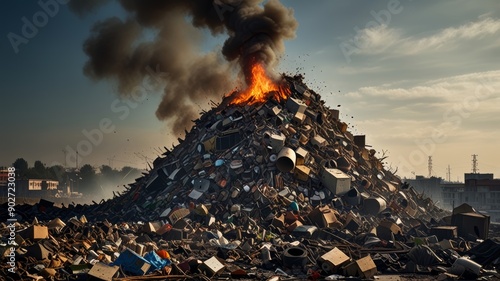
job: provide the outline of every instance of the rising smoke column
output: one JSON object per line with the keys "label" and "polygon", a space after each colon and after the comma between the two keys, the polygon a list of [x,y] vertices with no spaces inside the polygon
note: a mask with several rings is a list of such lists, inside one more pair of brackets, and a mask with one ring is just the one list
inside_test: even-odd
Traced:
{"label": "rising smoke column", "polygon": [[[123,20],[115,17],[96,23],[91,30],[91,36],[85,41],[83,49],[89,58],[84,68],[84,73],[94,79],[112,79],[118,81],[118,92],[125,97],[131,95],[134,88],[141,83],[148,74],[147,67],[166,73],[166,83],[162,100],[155,114],[161,120],[172,122],[173,132],[177,134],[192,126],[191,120],[197,118],[197,104],[205,103],[207,99],[219,97],[232,88],[235,72],[239,75],[243,75],[248,83],[250,65],[257,61],[263,63],[271,74],[284,50],[284,40],[294,38],[298,24],[293,15],[293,11],[285,7],[277,0],[269,0],[264,4],[259,0],[170,0],[166,1],[154,0],[121,0],[120,3],[127,12],[127,18]],[[212,35],[228,35],[221,51],[217,50],[207,53],[200,50],[203,38],[202,28],[209,30]]]}

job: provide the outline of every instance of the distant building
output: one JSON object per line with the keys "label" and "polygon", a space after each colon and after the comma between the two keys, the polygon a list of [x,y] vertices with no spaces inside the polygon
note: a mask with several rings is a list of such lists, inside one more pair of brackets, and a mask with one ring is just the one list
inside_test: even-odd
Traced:
{"label": "distant building", "polygon": [[8,170],[6,169],[0,168],[0,187],[6,187],[8,182]]}
{"label": "distant building", "polygon": [[[59,185],[58,181],[43,179],[19,179],[15,181],[15,191],[16,197],[21,198],[23,197],[28,198],[53,197],[56,193]],[[0,197],[7,197],[7,188],[2,188],[0,192]]]}
{"label": "distant building", "polygon": [[442,178],[433,176],[429,178],[419,175],[417,175],[415,179],[405,179],[405,181],[409,183],[418,193],[423,193],[433,201],[437,205],[442,208],[444,207],[443,202],[442,192],[441,185],[444,181]]}
{"label": "distant building", "polygon": [[442,184],[443,196],[443,200],[444,208],[451,209],[456,206],[466,203],[470,205],[479,211],[490,216],[492,222],[500,222],[500,179],[495,179],[493,174],[467,173],[464,175],[465,183],[457,184]]}

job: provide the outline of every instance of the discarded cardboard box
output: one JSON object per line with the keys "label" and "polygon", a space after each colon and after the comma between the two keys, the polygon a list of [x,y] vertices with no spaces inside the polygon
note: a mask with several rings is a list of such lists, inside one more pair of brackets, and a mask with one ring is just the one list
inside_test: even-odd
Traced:
{"label": "discarded cardboard box", "polygon": [[319,258],[319,261],[321,265],[322,270],[328,273],[337,273],[338,270],[345,264],[350,261],[350,259],[346,254],[336,247],[324,254]]}
{"label": "discarded cardboard box", "polygon": [[306,164],[307,161],[309,156],[309,152],[305,149],[301,147],[299,147],[295,150],[296,154],[296,164],[298,165],[302,165]]}
{"label": "discarded cardboard box", "polygon": [[280,216],[275,216],[273,219],[271,224],[279,229],[281,229],[285,227],[285,217],[282,213]]}
{"label": "discarded cardboard box", "polygon": [[301,181],[307,181],[309,177],[310,172],[310,168],[306,166],[302,165],[298,165],[295,167],[295,171],[294,174],[297,179]]}
{"label": "discarded cardboard box", "polygon": [[281,112],[281,108],[278,106],[274,106],[268,111],[271,116],[276,116]]}
{"label": "discarded cardboard box", "polygon": [[186,208],[180,208],[182,209],[178,209],[172,212],[171,213],[169,216],[170,223],[173,225],[178,221],[183,218],[190,214],[190,210]]}
{"label": "discarded cardboard box", "polygon": [[159,227],[158,226],[158,225],[151,222],[148,222],[144,224],[142,228],[142,231],[148,233],[153,233],[157,231]]}
{"label": "discarded cardboard box", "polygon": [[364,279],[369,279],[373,277],[377,272],[377,268],[375,264],[370,255],[368,255],[349,264],[345,267],[345,272],[346,272],[348,276],[356,276],[360,277]]}
{"label": "discarded cardboard box", "polygon": [[431,228],[430,233],[431,235],[435,235],[439,240],[448,239],[452,239],[457,238],[458,233],[457,228],[456,226],[437,226]]}
{"label": "discarded cardboard box", "polygon": [[325,139],[319,135],[316,135],[310,140],[311,144],[320,148],[321,147],[325,146],[327,143],[326,139]]}
{"label": "discarded cardboard box", "polygon": [[305,120],[306,116],[304,113],[298,112],[296,112],[292,120],[293,124],[300,126]]}
{"label": "discarded cardboard box", "polygon": [[376,229],[377,235],[380,239],[387,240],[385,241],[393,240],[393,235],[396,234],[402,233],[402,231],[400,227],[396,224],[390,221],[386,220],[382,220],[379,224]]}
{"label": "discarded cardboard box", "polygon": [[212,137],[208,139],[203,142],[204,149],[207,151],[213,151],[215,150],[216,142],[217,137],[215,136]]}
{"label": "discarded cardboard box", "polygon": [[220,271],[224,269],[225,266],[216,258],[218,257],[212,257],[203,262],[203,264],[199,266],[201,270],[206,272],[207,274],[207,276],[212,277],[219,273]]}
{"label": "discarded cardboard box", "polygon": [[477,213],[460,213],[452,215],[452,225],[457,226],[458,235],[465,238],[476,237],[480,239],[487,239],[489,231],[490,223],[490,217],[488,216]]}
{"label": "discarded cardboard box", "polygon": [[116,274],[118,272],[119,268],[118,266],[109,266],[103,263],[99,262],[95,264],[94,264],[88,274],[92,277],[99,280],[110,281],[111,281]]}
{"label": "discarded cardboard box", "polygon": [[63,228],[66,224],[59,218],[54,218],[54,219],[50,221],[47,225],[48,228],[51,229],[55,229],[59,230]]}
{"label": "discarded cardboard box", "polygon": [[320,206],[311,211],[308,215],[309,219],[319,228],[332,227],[334,226],[337,219],[334,210],[331,209],[327,206]]}
{"label": "discarded cardboard box", "polygon": [[333,193],[337,195],[341,195],[349,191],[351,182],[351,177],[350,177],[339,169],[331,168],[323,168],[321,171],[321,183]]}
{"label": "discarded cardboard box", "polygon": [[117,265],[123,267],[124,271],[129,272],[135,275],[141,276],[147,273],[150,267],[151,266],[147,260],[137,254],[129,248],[128,248],[120,254],[118,258],[114,261],[113,265]]}
{"label": "discarded cardboard box", "polygon": [[26,229],[21,232],[21,236],[25,239],[32,239],[37,240],[44,239],[48,238],[48,227],[45,226],[33,225]]}
{"label": "discarded cardboard box", "polygon": [[269,141],[272,148],[273,152],[277,153],[284,147],[285,143],[285,136],[284,136],[281,134],[272,134],[270,137],[270,141]]}

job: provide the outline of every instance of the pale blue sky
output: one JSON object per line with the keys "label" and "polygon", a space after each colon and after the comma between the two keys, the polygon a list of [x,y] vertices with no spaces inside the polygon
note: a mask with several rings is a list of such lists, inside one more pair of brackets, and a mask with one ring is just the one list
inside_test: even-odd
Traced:
{"label": "pale blue sky", "polygon": [[[319,92],[331,108],[341,104],[342,117],[350,123],[354,132],[367,135],[367,142],[379,151],[388,151],[388,165],[394,168],[399,165],[400,176],[412,176],[412,172],[427,175],[427,155],[433,155],[434,175],[445,177],[447,164],[451,165],[453,181],[470,171],[472,154],[478,154],[480,172],[494,172],[500,178],[498,139],[500,135],[500,68],[500,12],[497,1],[326,1],[300,1],[282,0],[284,5],[293,9],[299,25],[296,38],[286,42],[286,52],[279,70],[294,73],[298,67],[312,88]],[[63,148],[75,146],[85,138],[81,131],[97,129],[101,120],[107,118],[112,122],[113,132],[104,135],[101,143],[92,147],[92,152],[80,161],[96,165],[112,162],[112,166],[132,165],[144,169],[144,157],[155,158],[159,147],[170,147],[177,137],[171,135],[168,125],[157,120],[154,113],[160,101],[160,93],[150,95],[123,120],[109,107],[118,99],[111,81],[92,81],[81,72],[87,58],[82,49],[82,44],[89,35],[94,22],[113,16],[124,17],[125,13],[118,3],[112,1],[84,17],[77,16],[61,3],[59,11],[24,44],[19,44],[17,55],[7,35],[11,32],[22,36],[23,16],[30,20],[42,9],[36,1],[2,1],[0,50],[1,58],[0,83],[2,131],[0,139],[0,165],[8,165],[20,156],[32,163],[37,159],[49,165],[55,162],[64,163]],[[208,38],[202,44],[207,51],[221,45],[226,37]],[[435,129],[447,137],[431,142]],[[396,13],[388,12],[391,4]],[[346,47],[351,55],[345,57]]]}

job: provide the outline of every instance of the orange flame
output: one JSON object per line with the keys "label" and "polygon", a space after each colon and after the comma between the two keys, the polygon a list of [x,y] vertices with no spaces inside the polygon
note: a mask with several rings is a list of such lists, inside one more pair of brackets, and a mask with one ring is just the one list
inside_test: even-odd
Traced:
{"label": "orange flame", "polygon": [[244,91],[235,93],[233,99],[230,104],[241,105],[252,105],[260,103],[265,103],[271,98],[273,98],[279,102],[288,98],[291,93],[290,89],[284,85],[280,85],[267,76],[266,71],[262,64],[256,63],[252,66],[251,73],[252,75],[251,82],[248,88]]}

